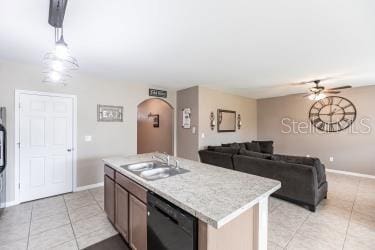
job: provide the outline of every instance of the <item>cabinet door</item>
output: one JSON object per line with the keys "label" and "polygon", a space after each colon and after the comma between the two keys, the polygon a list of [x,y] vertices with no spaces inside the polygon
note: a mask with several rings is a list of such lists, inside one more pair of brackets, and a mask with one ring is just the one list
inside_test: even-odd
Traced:
{"label": "cabinet door", "polygon": [[116,196],[115,205],[116,207],[115,212],[116,210],[115,217],[115,225],[117,229],[121,234],[126,241],[129,242],[128,231],[129,222],[128,217],[129,216],[128,211],[129,211],[128,207],[129,201],[128,203],[129,196],[128,192],[120,186],[121,185],[116,184],[115,191],[115,198]]}
{"label": "cabinet door", "polygon": [[139,250],[147,250],[147,205],[142,202],[130,194],[129,197],[129,224],[130,238],[129,243],[132,249]]}
{"label": "cabinet door", "polygon": [[107,176],[105,174],[104,181],[104,209],[109,219],[112,223],[115,223],[115,185],[114,181]]}

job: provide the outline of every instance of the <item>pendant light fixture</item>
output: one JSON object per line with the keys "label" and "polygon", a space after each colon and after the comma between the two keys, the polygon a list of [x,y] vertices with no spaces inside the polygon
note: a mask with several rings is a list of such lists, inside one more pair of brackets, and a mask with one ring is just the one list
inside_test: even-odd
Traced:
{"label": "pendant light fixture", "polygon": [[55,46],[53,51],[47,53],[44,57],[43,62],[45,66],[44,72],[45,76],[43,82],[56,85],[66,85],[69,78],[71,78],[71,72],[78,69],[79,67],[77,60],[71,55],[67,44],[64,40],[63,23],[67,2],[67,0],[50,0],[49,19],[49,24],[54,27],[55,31]]}

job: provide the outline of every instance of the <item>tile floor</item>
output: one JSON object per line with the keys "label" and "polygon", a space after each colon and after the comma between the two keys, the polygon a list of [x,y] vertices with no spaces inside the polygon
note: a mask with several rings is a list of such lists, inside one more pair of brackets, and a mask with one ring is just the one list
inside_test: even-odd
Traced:
{"label": "tile floor", "polygon": [[269,249],[304,249],[335,250],[333,249],[358,250],[375,249],[375,180],[342,175],[337,174],[327,173],[328,185],[328,199],[323,201],[318,207],[315,213],[289,203],[273,198],[270,199],[269,220]]}
{"label": "tile floor", "polygon": [[[271,198],[269,212],[269,249],[317,249],[321,250],[328,249],[352,249],[357,250],[374,249],[375,239],[375,180],[360,178],[328,173],[329,190],[328,199],[322,202],[314,214],[306,209],[278,199]],[[117,233],[106,218],[103,209],[103,187],[90,190],[54,197],[27,203],[8,208],[4,211],[4,215],[0,220],[0,250],[7,249],[11,250],[22,249],[81,249],[113,236]]]}
{"label": "tile floor", "polygon": [[26,203],[5,209],[4,213],[0,220],[0,249],[14,250],[37,249],[62,249],[66,250],[75,249],[81,249],[103,240],[117,234],[116,230],[112,226],[107,219],[103,210],[104,206],[104,190],[102,187],[85,191],[58,196]]}

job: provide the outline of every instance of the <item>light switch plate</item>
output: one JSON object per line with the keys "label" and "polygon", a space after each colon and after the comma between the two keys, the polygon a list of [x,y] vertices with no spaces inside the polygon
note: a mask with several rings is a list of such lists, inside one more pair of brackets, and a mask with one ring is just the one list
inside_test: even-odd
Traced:
{"label": "light switch plate", "polygon": [[85,139],[85,142],[91,142],[92,140],[92,136],[88,135],[86,135],[84,139]]}
{"label": "light switch plate", "polygon": [[331,162],[333,162],[334,161],[334,157],[330,157],[329,160]]}
{"label": "light switch plate", "polygon": [[192,133],[195,134],[196,132],[196,127],[194,125],[192,128]]}

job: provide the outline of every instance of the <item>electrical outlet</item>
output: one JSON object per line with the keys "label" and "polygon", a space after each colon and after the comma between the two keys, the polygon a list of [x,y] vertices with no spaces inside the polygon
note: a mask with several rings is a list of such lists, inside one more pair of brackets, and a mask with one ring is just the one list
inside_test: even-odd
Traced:
{"label": "electrical outlet", "polygon": [[205,138],[205,134],[203,132],[201,135],[201,138]]}
{"label": "electrical outlet", "polygon": [[329,159],[330,162],[334,162],[334,157],[331,156]]}
{"label": "electrical outlet", "polygon": [[88,135],[87,134],[84,138],[85,142],[91,142],[92,140],[92,136]]}
{"label": "electrical outlet", "polygon": [[192,134],[195,134],[196,132],[196,127],[194,125],[192,128]]}

